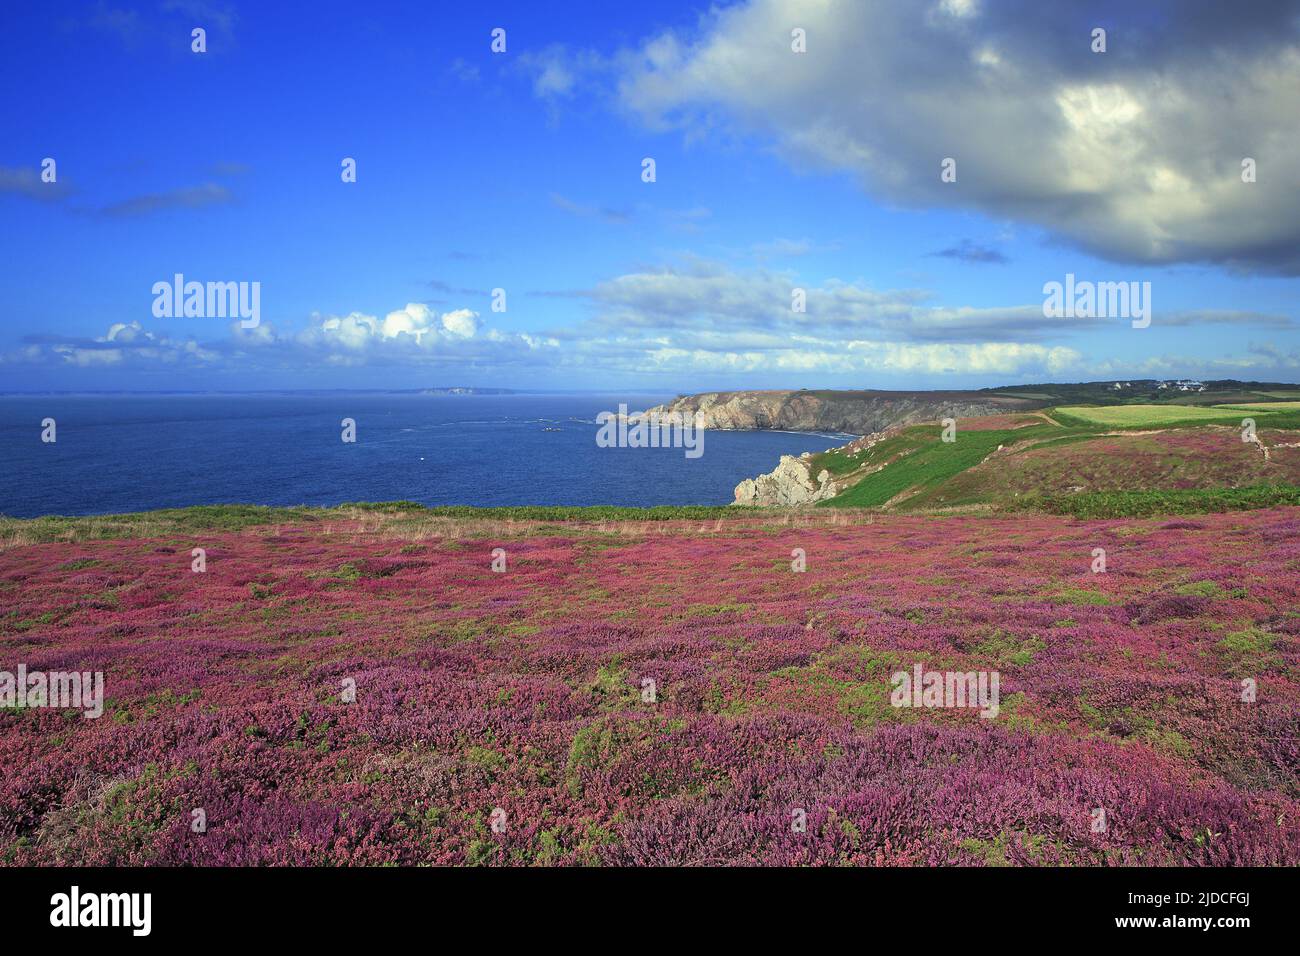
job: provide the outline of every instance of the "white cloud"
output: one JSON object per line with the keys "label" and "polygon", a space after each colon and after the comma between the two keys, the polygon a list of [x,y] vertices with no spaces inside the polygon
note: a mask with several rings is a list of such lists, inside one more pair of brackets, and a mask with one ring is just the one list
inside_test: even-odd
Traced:
{"label": "white cloud", "polygon": [[592,51],[573,48],[560,44],[554,44],[539,51],[528,51],[520,54],[518,61],[521,67],[532,75],[533,93],[540,98],[552,102],[571,97],[580,84],[592,82],[595,77],[609,70],[609,64],[605,58]]}
{"label": "white cloud", "polygon": [[662,371],[707,373],[814,372],[829,375],[893,375],[994,374],[1010,376],[1030,372],[1059,373],[1081,366],[1082,354],[1070,348],[1010,343],[956,344],[919,344],[864,340],[840,341],[809,339],[795,347],[790,345],[762,350],[737,350],[647,346],[641,359],[622,365],[627,371],[643,371],[647,364]]}
{"label": "white cloud", "polygon": [[83,368],[108,366],[206,364],[219,359],[219,354],[191,340],[179,340],[147,330],[137,320],[129,323],[112,323],[103,336],[84,340],[60,340],[42,345],[34,345],[5,357],[7,362],[46,363]]}
{"label": "white cloud", "polygon": [[[328,368],[475,368],[510,382],[513,368],[532,368],[560,382],[613,376],[623,381],[752,381],[752,387],[765,387],[807,373],[809,384],[843,382],[937,383],[951,378],[984,383],[1183,375],[1289,380],[1300,370],[1300,352],[1266,342],[1210,359],[1174,356],[1114,360],[1088,347],[1033,340],[1060,320],[1043,320],[1040,304],[989,308],[932,305],[920,290],[877,290],[836,280],[808,287],[808,313],[790,311],[792,276],[761,271],[736,272],[699,260],[685,267],[620,275],[578,295],[589,302],[590,318],[550,332],[509,332],[481,325],[478,314],[466,308],[443,312],[413,302],[380,316],[355,311],[342,315],[314,315],[306,329],[284,331],[267,321],[249,330],[232,321],[226,338],[209,342],[175,338],[134,321],[112,323],[103,336],[91,339],[47,339],[0,355],[0,364],[138,370],[169,368],[237,371]],[[1168,325],[1229,324],[1260,331],[1293,327],[1286,316],[1224,310],[1170,314]]]}
{"label": "white cloud", "polygon": [[460,309],[442,315],[441,320],[443,328],[449,333],[462,338],[474,336],[478,330],[477,321],[477,313],[467,309]]}
{"label": "white cloud", "polygon": [[382,319],[356,311],[344,316],[313,315],[313,325],[296,336],[298,343],[323,349],[340,348],[350,351],[361,351],[394,343],[417,350],[430,350],[450,341],[473,338],[478,332],[477,313],[466,308],[440,314],[424,303],[409,303],[403,308],[389,312]]}

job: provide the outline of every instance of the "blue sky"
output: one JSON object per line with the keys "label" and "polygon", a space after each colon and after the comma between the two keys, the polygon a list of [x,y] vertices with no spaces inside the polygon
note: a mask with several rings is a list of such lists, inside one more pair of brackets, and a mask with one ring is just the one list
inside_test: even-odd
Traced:
{"label": "blue sky", "polygon": [[[1260,2],[1248,17],[1209,3],[1042,4],[957,0],[612,4],[312,5],[310,15],[285,5],[110,1],[14,8],[1,32],[0,138],[0,390],[421,387],[445,385],[686,391],[772,387],[979,387],[1020,382],[1187,376],[1300,381],[1296,304],[1300,299],[1300,21],[1295,4]],[[1042,286],[1069,273],[1094,281],[1151,282],[1152,325],[1136,330],[1126,318],[1045,319]],[[222,317],[156,318],[152,286],[179,273],[193,281],[260,282],[260,325],[253,330]],[[1258,181],[1241,183],[1240,158],[1257,159]],[[940,182],[942,158],[957,158],[957,182]],[[1107,29],[1107,52],[1089,50],[1094,27]],[[791,289],[807,290],[807,313],[791,311]],[[207,30],[207,52],[191,52],[192,28]],[[342,158],[356,159],[357,182],[340,181]],[[57,182],[40,181],[43,158],[56,159]],[[491,52],[491,30],[506,30],[506,53]],[[656,182],[642,182],[642,158],[656,160]],[[805,30],[807,53],[791,50],[794,28]],[[506,311],[493,312],[491,289],[505,289]]]}

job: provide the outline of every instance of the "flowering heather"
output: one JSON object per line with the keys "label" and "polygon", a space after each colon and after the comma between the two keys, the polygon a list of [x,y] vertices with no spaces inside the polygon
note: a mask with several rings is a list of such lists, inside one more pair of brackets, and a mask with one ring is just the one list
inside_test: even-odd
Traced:
{"label": "flowering heather", "polygon": [[[232,865],[237,864],[1107,864],[1300,865],[1300,508],[1173,519],[1082,522],[1060,518],[878,517],[869,525],[812,517],[805,528],[726,521],[635,527],[574,523],[531,526],[505,537],[432,535],[346,522],[269,526],[177,537],[28,544],[0,551],[0,670],[103,671],[104,716],[38,708],[0,710],[0,860],[12,864]],[[1002,706],[993,720],[968,709],[891,708],[889,674],[918,664],[939,671],[998,671]],[[191,572],[193,547],[206,549],[206,572]],[[492,571],[492,549],[505,549],[506,570]],[[793,550],[806,554],[806,572],[791,570]],[[1105,550],[1106,572],[1092,573],[1097,548]]]}

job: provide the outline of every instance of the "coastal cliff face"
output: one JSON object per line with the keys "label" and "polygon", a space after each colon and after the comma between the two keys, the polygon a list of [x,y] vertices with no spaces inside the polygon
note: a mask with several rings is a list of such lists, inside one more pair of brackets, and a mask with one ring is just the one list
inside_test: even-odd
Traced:
{"label": "coastal cliff face", "polygon": [[745,479],[734,489],[735,505],[782,506],[811,504],[833,497],[840,491],[827,470],[823,470],[813,479],[807,459],[783,454],[777,467],[771,472],[752,479]]}
{"label": "coastal cliff face", "polygon": [[[899,392],[895,391],[799,391],[712,392],[683,396],[640,413],[649,416],[673,415],[699,422],[705,429],[746,430],[835,431],[862,436],[848,445],[853,451],[868,449],[890,432],[905,425],[939,421],[946,417],[961,419],[1027,411],[1044,406],[1045,402],[987,392],[958,391]],[[813,504],[836,496],[847,487],[824,470],[812,474],[812,456],[807,454],[801,457],[783,456],[774,471],[741,482],[734,489],[734,505],[792,506]]]}
{"label": "coastal cliff face", "polygon": [[1043,403],[986,393],[961,391],[902,392],[858,391],[740,391],[704,393],[679,397],[669,403],[650,409],[646,413],[699,415],[705,428],[728,430],[776,429],[800,431],[835,431],[864,435],[897,426],[951,417],[962,418],[1023,411],[1038,407]]}
{"label": "coastal cliff face", "polygon": [[[745,479],[735,487],[733,504],[769,507],[813,504],[836,496],[848,485],[843,481],[836,481],[826,469],[821,469],[814,478],[812,471],[813,455],[806,453],[799,457],[783,456],[775,470],[752,479]],[[841,450],[853,453],[869,450],[889,436],[889,431],[862,436],[841,447]]]}

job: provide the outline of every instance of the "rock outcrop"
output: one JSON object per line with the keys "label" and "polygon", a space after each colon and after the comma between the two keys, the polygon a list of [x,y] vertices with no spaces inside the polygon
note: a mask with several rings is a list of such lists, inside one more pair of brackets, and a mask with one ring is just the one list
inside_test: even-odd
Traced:
{"label": "rock outcrop", "polygon": [[804,391],[713,392],[679,397],[669,403],[647,410],[651,413],[674,413],[690,416],[700,414],[704,427],[725,430],[778,429],[800,431],[835,431],[862,435],[898,426],[950,417],[961,418],[1010,413],[1038,408],[1044,403],[985,392],[965,391],[900,392],[890,391]]}
{"label": "rock outcrop", "polygon": [[778,506],[808,505],[833,497],[839,490],[829,473],[824,469],[813,479],[808,457],[798,458],[783,454],[777,467],[771,472],[752,479],[746,479],[735,487],[735,505]]}

